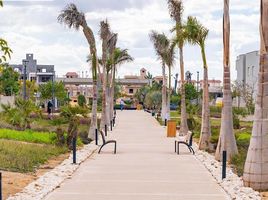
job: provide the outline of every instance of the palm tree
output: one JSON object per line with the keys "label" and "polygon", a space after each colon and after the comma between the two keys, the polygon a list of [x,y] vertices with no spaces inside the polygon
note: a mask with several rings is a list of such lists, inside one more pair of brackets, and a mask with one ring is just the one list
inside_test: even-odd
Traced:
{"label": "palm tree", "polygon": [[116,72],[119,66],[123,64],[128,62],[132,62],[134,60],[133,56],[132,58],[128,52],[128,49],[125,49],[115,48],[112,55],[113,57],[111,58],[110,65],[108,65],[108,67],[111,71],[112,72],[111,76],[111,80],[110,82],[111,84],[110,89],[111,87],[110,102],[110,119],[114,118],[113,117],[114,103],[114,98],[115,82]]}
{"label": "palm tree", "polygon": [[224,0],[224,5],[223,28],[223,35],[224,57],[224,64],[223,62],[224,67],[223,80],[224,80],[223,93],[223,103],[221,121],[221,125],[220,134],[216,151],[215,156],[216,160],[221,160],[222,156],[222,151],[226,150],[228,152],[227,157],[228,160],[230,160],[232,156],[238,153],[236,142],[233,129],[233,125],[232,102],[232,94],[231,89],[230,70],[229,52],[230,36],[230,30],[229,7],[229,0]]}
{"label": "palm tree", "polygon": [[174,49],[175,45],[169,40],[168,41],[168,45],[169,43],[167,50],[166,48],[165,58],[165,62],[168,68],[169,74],[169,80],[168,87],[169,87],[167,99],[167,116],[170,117],[170,99],[172,91],[171,82],[171,69],[174,65],[175,61],[175,47]]}
{"label": "palm tree", "polygon": [[200,139],[199,144],[199,149],[208,149],[209,147],[209,142],[211,134],[210,121],[209,99],[208,82],[208,68],[206,59],[205,48],[205,41],[208,35],[209,30],[205,27],[194,17],[189,16],[187,22],[186,29],[188,37],[188,41],[192,44],[196,44],[200,46],[203,63],[203,69],[204,67],[203,79],[204,83],[203,86],[203,91],[202,112],[202,122]]}
{"label": "palm tree", "polygon": [[245,164],[243,178],[245,186],[251,187],[256,190],[261,190],[263,191],[268,189],[268,169],[267,165],[268,159],[267,155],[268,151],[268,139],[267,135],[268,129],[267,123],[268,119],[268,103],[267,105],[268,99],[268,73],[267,75],[268,67],[268,20],[267,22],[268,14],[268,0],[261,0],[261,5],[260,10],[261,14],[260,19],[260,39],[261,43],[260,48],[260,63],[258,83],[258,92],[256,101],[255,106],[254,123],[253,124],[252,135]]}
{"label": "palm tree", "polygon": [[153,43],[155,50],[157,56],[160,61],[161,59],[162,67],[162,74],[163,78],[162,91],[162,104],[161,115],[162,121],[165,121],[165,119],[167,111],[167,95],[166,97],[167,91],[166,81],[165,64],[165,51],[168,44],[167,43],[166,36],[163,34],[158,33],[155,31],[151,31],[151,32],[149,35],[150,39]]}
{"label": "palm tree", "polygon": [[102,75],[102,108],[101,121],[100,128],[103,129],[104,129],[105,125],[107,125],[107,117],[106,110],[107,112],[106,105],[106,95],[107,79],[106,74],[107,76],[106,70],[108,55],[108,41],[111,34],[110,27],[108,22],[107,20],[105,21],[101,21],[100,26],[100,36],[102,40],[102,64],[103,68]]}
{"label": "palm tree", "polygon": [[68,120],[69,124],[68,122],[67,137],[67,145],[69,149],[72,149],[72,139],[77,137],[78,132],[79,120],[80,119],[78,115],[83,115],[81,116],[86,117],[88,113],[88,110],[82,107],[78,106],[73,107],[69,105],[67,106],[65,106],[61,107],[61,111],[60,116],[61,116]]}
{"label": "palm tree", "polygon": [[92,30],[87,24],[84,13],[79,11],[78,10],[75,4],[68,4],[65,9],[61,11],[60,15],[58,17],[58,22],[66,24],[69,28],[73,28],[78,31],[81,26],[88,43],[89,44],[90,54],[92,58],[92,64],[91,62],[92,67],[91,72],[92,70],[93,88],[93,96],[92,109],[91,124],[89,132],[89,138],[93,139],[95,137],[94,134],[95,130],[97,127],[97,73],[98,65],[97,52],[95,38]]}
{"label": "palm tree", "polygon": [[185,91],[184,70],[184,65],[183,52],[183,48],[186,38],[186,36],[184,28],[182,21],[183,7],[182,1],[180,0],[168,0],[168,5],[171,18],[176,22],[175,30],[176,32],[176,40],[179,50],[180,63],[181,81],[181,114],[180,131],[180,135],[187,135],[189,130],[188,128],[187,121],[186,103],[185,96]]}

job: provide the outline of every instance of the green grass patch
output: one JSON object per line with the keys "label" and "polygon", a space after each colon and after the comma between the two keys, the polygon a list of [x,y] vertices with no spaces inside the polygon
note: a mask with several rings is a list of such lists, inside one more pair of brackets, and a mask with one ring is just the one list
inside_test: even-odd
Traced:
{"label": "green grass patch", "polygon": [[[32,143],[51,144],[56,144],[57,142],[57,138],[56,133],[42,132],[38,132],[30,130],[20,131],[8,129],[0,129],[0,139],[4,139],[11,140],[27,142]],[[82,145],[82,142],[80,138],[78,138],[77,143],[78,147]],[[67,137],[66,133],[65,135],[65,139]]]}
{"label": "green grass patch", "polygon": [[68,151],[66,147],[58,147],[54,145],[24,143],[16,141],[4,140],[0,140],[0,169],[5,170],[17,172],[32,172],[42,164],[43,164],[49,159],[53,157],[67,152]]}
{"label": "green grass patch", "polygon": [[20,131],[8,129],[0,129],[0,139],[4,139],[20,141],[35,143],[52,144],[54,144],[56,141],[56,134],[54,133],[41,132],[37,132],[30,130]]}

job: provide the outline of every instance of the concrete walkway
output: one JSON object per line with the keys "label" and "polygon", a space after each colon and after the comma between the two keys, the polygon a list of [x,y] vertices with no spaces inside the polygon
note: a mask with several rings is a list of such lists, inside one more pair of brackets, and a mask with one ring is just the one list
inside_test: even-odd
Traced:
{"label": "concrete walkway", "polygon": [[117,126],[109,137],[117,139],[118,145],[118,152],[116,155],[112,154],[113,146],[104,148],[103,154],[96,154],[81,165],[78,170],[71,179],[66,180],[63,184],[46,198],[48,200],[144,200],[222,200],[227,199],[225,193],[201,163],[185,149],[181,147],[181,155],[174,154],[174,139],[170,138],[166,138],[165,128],[160,126],[153,117],[149,114],[142,111],[117,111]]}

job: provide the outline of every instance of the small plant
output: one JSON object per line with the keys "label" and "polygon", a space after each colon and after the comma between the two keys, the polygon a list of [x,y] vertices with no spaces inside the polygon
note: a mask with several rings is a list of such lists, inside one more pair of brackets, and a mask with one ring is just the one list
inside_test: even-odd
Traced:
{"label": "small plant", "polygon": [[78,98],[78,105],[82,107],[86,106],[86,99],[84,95],[79,95]]}

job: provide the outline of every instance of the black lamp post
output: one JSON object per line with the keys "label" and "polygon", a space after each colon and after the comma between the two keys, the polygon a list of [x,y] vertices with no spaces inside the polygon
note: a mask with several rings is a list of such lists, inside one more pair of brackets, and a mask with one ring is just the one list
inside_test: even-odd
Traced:
{"label": "black lamp post", "polygon": [[23,60],[23,99],[26,100],[26,80],[27,78],[26,65],[29,61],[25,60]]}
{"label": "black lamp post", "polygon": [[53,115],[55,108],[55,90],[54,86],[55,78],[55,72],[53,69],[52,82],[52,115]]}

